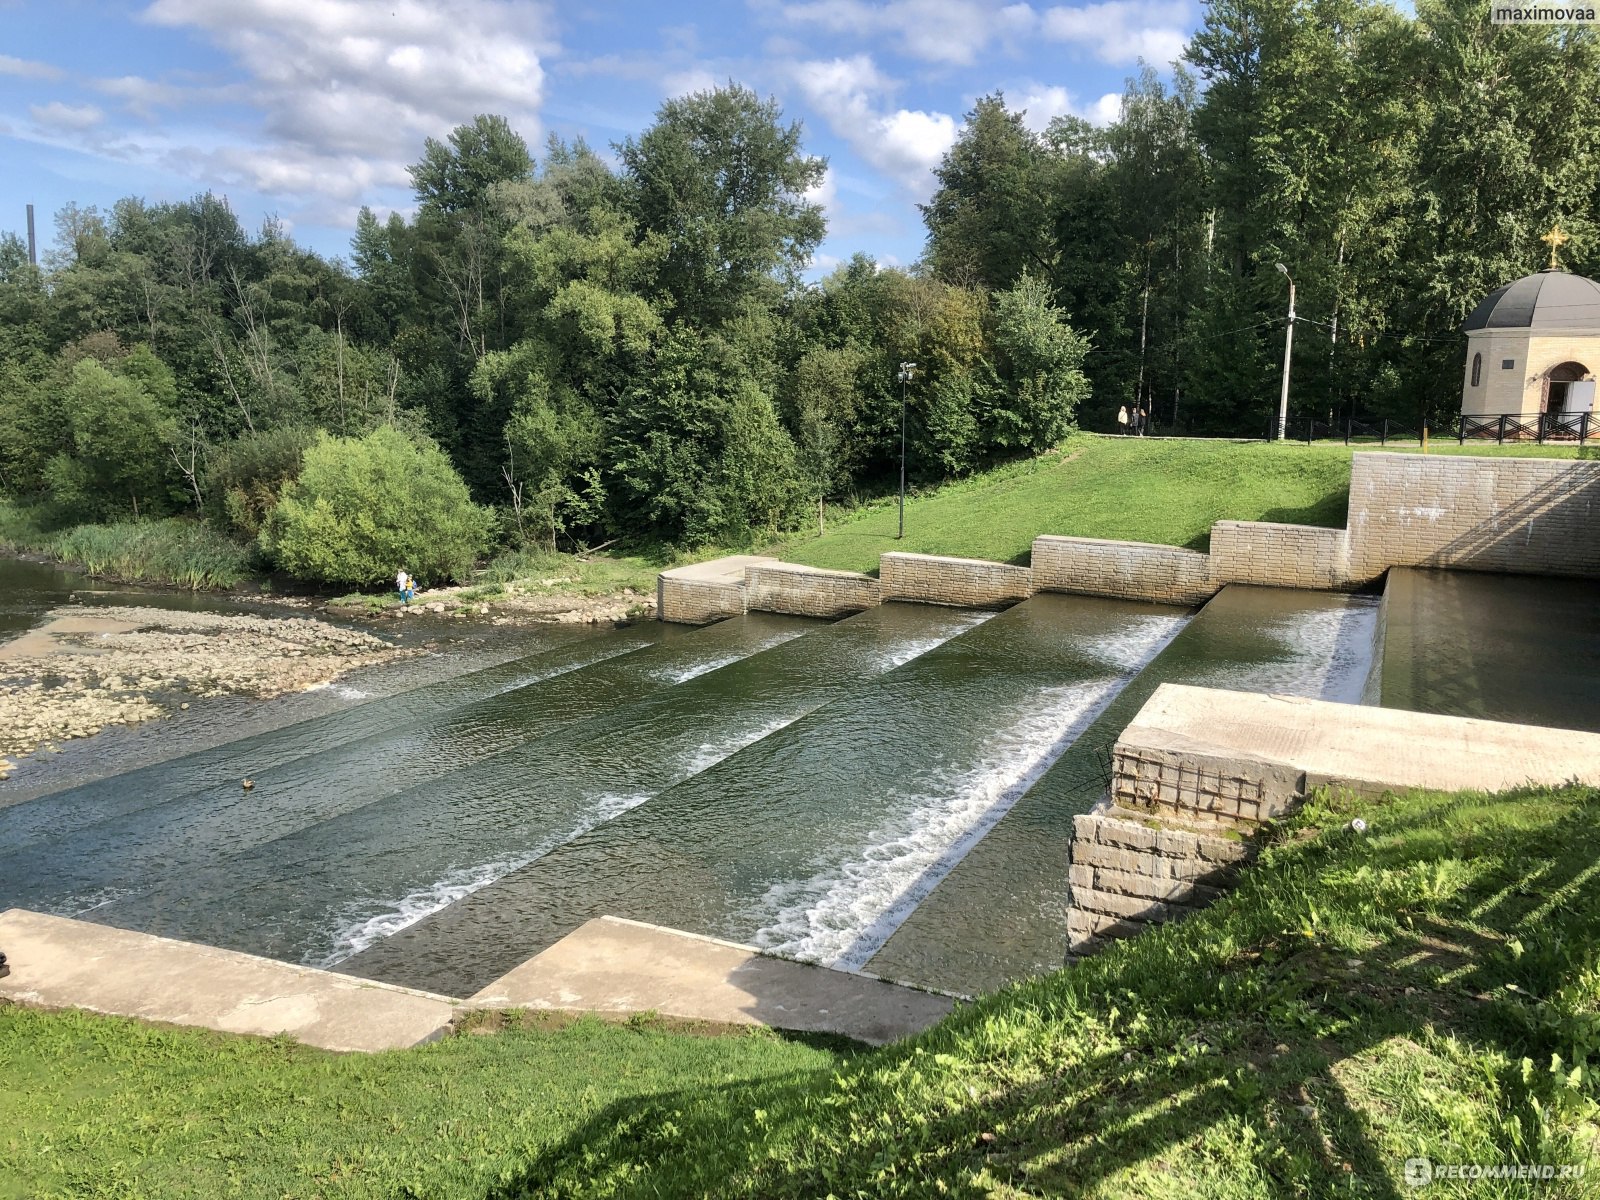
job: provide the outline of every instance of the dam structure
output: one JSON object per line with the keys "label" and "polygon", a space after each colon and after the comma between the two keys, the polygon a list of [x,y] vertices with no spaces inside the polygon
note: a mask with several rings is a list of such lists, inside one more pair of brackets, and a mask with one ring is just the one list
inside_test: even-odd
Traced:
{"label": "dam structure", "polygon": [[[1167,867],[1152,832],[1148,859],[1121,843],[1080,843],[1087,822],[1120,820],[1160,789],[1126,793],[1122,818],[1105,805],[1128,775],[1181,726],[1171,699],[1196,693],[1326,706],[1319,721],[1382,706],[1385,721],[1468,719],[1600,734],[1600,620],[1588,595],[1600,574],[1600,544],[1585,534],[1592,499],[1600,498],[1600,462],[1357,454],[1346,530],[1223,521],[1206,552],[1041,535],[1028,566],[886,553],[877,575],[815,570],[752,555],[664,573],[658,589],[662,622],[530,635],[519,656],[0,807],[0,906],[248,956],[228,962],[241,979],[265,960],[422,995],[556,1004],[567,986],[525,971],[531,959],[568,973],[584,961],[574,946],[610,947],[623,961],[667,944],[636,931],[664,927],[698,941],[704,960],[808,962],[858,982],[869,977],[970,996],[1059,966],[1100,937],[1136,931],[1164,900],[1106,890]],[[1214,887],[1193,871],[1172,915],[1206,900]],[[44,945],[69,936],[48,922],[31,927]],[[761,1009],[771,1024],[799,1020],[778,1003]],[[586,1007],[607,1008],[606,996],[568,988]],[[1095,918],[1079,901],[1102,892]]]}

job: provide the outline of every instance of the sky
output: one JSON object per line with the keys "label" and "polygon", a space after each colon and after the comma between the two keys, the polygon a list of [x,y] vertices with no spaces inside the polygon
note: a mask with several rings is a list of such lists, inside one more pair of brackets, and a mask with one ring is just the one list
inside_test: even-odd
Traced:
{"label": "sky", "polygon": [[248,229],[276,216],[300,243],[330,257],[347,255],[359,206],[410,214],[413,202],[406,167],[420,158],[424,143],[485,112],[505,115],[538,155],[547,135],[582,137],[613,162],[612,145],[649,127],[662,101],[734,80],[778,101],[785,118],[803,123],[805,151],[828,158],[828,172],[813,197],[826,207],[830,233],[812,263],[817,274],[861,251],[886,264],[910,264],[923,249],[924,231],[917,205],[932,193],[935,168],[977,98],[998,90],[1039,130],[1063,112],[1104,124],[1114,118],[1125,81],[1144,61],[1165,75],[1201,16],[1196,0],[1110,0],[1078,4],[973,0],[727,0],[723,3],[540,3],[493,0],[161,0],[131,4],[0,0],[0,229],[25,235],[25,205],[34,203],[41,256],[54,240],[53,214],[68,201],[105,210],[124,195],[169,202],[209,191],[225,196]]}

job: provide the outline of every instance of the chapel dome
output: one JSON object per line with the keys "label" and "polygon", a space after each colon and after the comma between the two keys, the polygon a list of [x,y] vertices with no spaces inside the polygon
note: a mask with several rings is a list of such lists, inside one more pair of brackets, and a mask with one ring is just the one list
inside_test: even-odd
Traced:
{"label": "chapel dome", "polygon": [[1534,328],[1552,330],[1600,330],[1600,283],[1585,277],[1558,270],[1545,270],[1516,280],[1495,290],[1482,300],[1463,323],[1462,332],[1489,328]]}

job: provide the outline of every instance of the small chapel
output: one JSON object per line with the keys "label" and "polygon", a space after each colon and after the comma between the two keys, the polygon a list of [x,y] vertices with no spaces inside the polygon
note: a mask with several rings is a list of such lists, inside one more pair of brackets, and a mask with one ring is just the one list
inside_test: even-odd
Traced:
{"label": "small chapel", "polygon": [[1461,326],[1468,339],[1461,408],[1463,417],[1483,419],[1502,416],[1526,422],[1542,416],[1553,422],[1574,420],[1595,409],[1596,370],[1600,368],[1600,282],[1561,270],[1555,252],[1567,239],[1558,226],[1542,239],[1552,247],[1549,267],[1503,286],[1485,296]]}

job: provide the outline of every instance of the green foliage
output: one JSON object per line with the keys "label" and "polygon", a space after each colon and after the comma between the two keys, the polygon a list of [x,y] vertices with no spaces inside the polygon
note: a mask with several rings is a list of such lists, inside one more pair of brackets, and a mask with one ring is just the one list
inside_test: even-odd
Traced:
{"label": "green foliage", "polygon": [[491,515],[472,502],[459,476],[436,445],[415,442],[390,427],[381,427],[361,439],[323,437],[305,451],[299,477],[285,488],[260,533],[261,548],[274,563],[298,577],[326,582],[370,585],[386,579],[402,566],[425,583],[465,578],[475,558],[488,544]]}
{"label": "green foliage", "polygon": [[232,587],[247,574],[252,556],[250,549],[196,521],[174,517],[166,520],[80,525],[49,536],[41,547],[60,561],[79,565],[87,575],[123,581],[171,584],[195,590]]}
{"label": "green foliage", "polygon": [[80,359],[72,369],[63,402],[70,440],[68,449],[52,458],[45,468],[45,479],[56,502],[87,517],[106,517],[125,513],[159,515],[174,507],[170,447],[178,436],[170,406],[171,376],[159,362],[147,353],[131,357],[132,374],[115,374],[90,358]]}
{"label": "green foliage", "polygon": [[1087,339],[1072,329],[1052,301],[1049,287],[1041,280],[1025,273],[1012,288],[995,296],[994,337],[1001,374],[1007,385],[1005,398],[996,402],[988,413],[986,436],[990,444],[1004,449],[1038,452],[1058,443],[1073,426],[1077,408],[1089,393],[1081,368],[1088,346]]}
{"label": "green foliage", "polygon": [[317,431],[303,426],[285,426],[241,437],[211,453],[206,470],[206,485],[212,499],[212,516],[225,522],[229,528],[250,539],[256,538],[285,487],[299,476],[304,452],[317,441]]}

